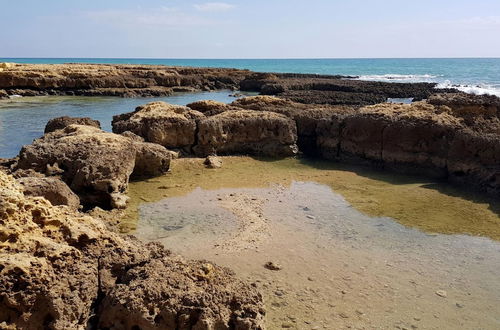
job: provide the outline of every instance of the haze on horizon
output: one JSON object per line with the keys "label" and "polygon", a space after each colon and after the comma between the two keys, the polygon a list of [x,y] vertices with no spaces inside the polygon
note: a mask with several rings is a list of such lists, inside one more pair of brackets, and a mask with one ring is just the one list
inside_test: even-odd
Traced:
{"label": "haze on horizon", "polygon": [[54,0],[47,1],[31,0],[1,0],[0,27],[3,33],[0,49],[0,57],[66,57],[123,58],[360,58],[399,57],[500,57],[500,0],[444,0],[440,1],[362,0],[341,1],[337,0],[270,0],[243,1],[239,0],[151,0],[138,2],[132,0],[80,1]]}

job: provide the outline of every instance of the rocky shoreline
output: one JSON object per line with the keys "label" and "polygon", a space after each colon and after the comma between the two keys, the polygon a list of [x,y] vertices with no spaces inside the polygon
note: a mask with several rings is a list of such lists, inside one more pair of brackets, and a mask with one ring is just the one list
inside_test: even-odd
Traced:
{"label": "rocky shoreline", "polygon": [[256,73],[248,70],[230,69],[175,67],[144,65],[78,64],[55,64],[51,65],[3,63],[0,73],[0,98],[14,95],[27,96],[55,95],[110,96],[133,97],[154,97],[171,95],[176,92],[184,92],[205,91],[225,89],[258,92],[264,95],[273,95],[302,103],[366,105],[384,102],[389,98],[412,98],[416,100],[422,100],[437,92],[457,92],[452,89],[436,89],[435,83],[398,83],[374,82],[355,80],[351,76],[271,73]]}
{"label": "rocky shoreline", "polygon": [[[202,100],[181,107],[157,101],[113,118],[113,133],[101,131],[99,122],[86,118],[57,117],[47,124],[44,136],[22,148],[17,159],[0,160],[0,210],[2,225],[0,233],[0,327],[23,328],[50,326],[55,329],[74,328],[105,328],[118,323],[129,329],[177,328],[182,329],[261,329],[264,312],[261,295],[251,286],[236,280],[229,271],[205,262],[186,261],[155,245],[145,245],[131,238],[124,238],[106,229],[102,221],[80,212],[98,207],[109,210],[127,206],[127,189],[130,178],[144,178],[162,175],[170,169],[170,159],[181,156],[246,155],[284,157],[300,154],[335,161],[367,164],[392,170],[426,174],[496,195],[500,194],[500,98],[470,95],[450,90],[436,90],[434,84],[397,84],[354,81],[347,77],[281,74],[258,74],[243,70],[70,64],[66,65],[9,65],[0,72],[0,95],[81,95],[158,96],[178,91],[224,89],[237,89],[269,94],[239,99],[230,104]],[[382,103],[392,97],[411,98],[422,101],[406,104]]]}

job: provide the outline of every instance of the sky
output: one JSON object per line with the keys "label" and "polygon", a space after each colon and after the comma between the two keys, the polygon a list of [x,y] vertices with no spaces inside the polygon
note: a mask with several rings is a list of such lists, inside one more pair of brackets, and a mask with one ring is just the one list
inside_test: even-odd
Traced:
{"label": "sky", "polygon": [[426,57],[500,57],[500,0],[277,0],[223,0],[219,1],[165,0],[0,0],[0,57],[83,57],[106,58],[333,58]]}

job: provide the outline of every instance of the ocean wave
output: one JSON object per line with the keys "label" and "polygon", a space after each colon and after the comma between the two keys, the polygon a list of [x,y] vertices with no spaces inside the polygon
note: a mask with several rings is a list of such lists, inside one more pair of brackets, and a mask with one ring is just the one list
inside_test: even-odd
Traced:
{"label": "ocean wave", "polygon": [[443,80],[444,77],[430,74],[422,74],[420,75],[416,74],[412,75],[398,74],[385,74],[381,75],[362,75],[357,77],[356,80],[389,82],[404,82],[409,83],[424,82],[437,83],[436,88],[453,88],[470,94],[481,95],[494,95],[500,97],[500,85],[478,84],[461,84],[453,83],[449,80]]}
{"label": "ocean wave", "polygon": [[376,81],[399,82],[432,82],[440,76],[428,74],[420,74],[422,75],[415,74],[411,74],[407,75],[403,74],[385,74],[381,75],[362,75],[355,78],[359,80],[372,81]]}
{"label": "ocean wave", "polygon": [[453,88],[457,89],[466,93],[478,95],[494,95],[500,97],[500,86],[485,85],[485,84],[476,85],[454,84],[449,81],[445,81],[437,84],[436,88]]}

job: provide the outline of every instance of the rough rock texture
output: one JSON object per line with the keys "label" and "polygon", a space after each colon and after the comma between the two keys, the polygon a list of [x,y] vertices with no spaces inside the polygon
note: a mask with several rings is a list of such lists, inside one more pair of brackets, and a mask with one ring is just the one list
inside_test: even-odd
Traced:
{"label": "rough rock texture", "polygon": [[161,146],[136,141],[127,137],[111,133],[107,133],[95,127],[78,125],[71,125],[66,128],[49,133],[34,141],[32,145],[24,146],[20,153],[17,168],[23,170],[31,169],[38,172],[50,174],[51,169],[58,168],[58,173],[71,189],[80,196],[83,206],[100,206],[106,208],[124,207],[127,198],[124,194],[127,188],[129,178],[132,173],[139,176],[146,175],[158,175],[169,170],[171,156],[170,152]]}
{"label": "rough rock texture", "polygon": [[[227,69],[174,67],[143,65],[65,64],[44,65],[22,64],[13,64],[0,71],[0,90],[5,90],[5,94],[26,96],[45,95],[101,95],[135,97],[140,96],[156,96],[169,95],[175,92],[188,92],[206,90],[227,89],[259,92],[265,95],[274,95],[302,103],[313,104],[353,105],[362,106],[383,102],[388,98],[412,98],[419,100],[426,98],[435,92],[436,84],[424,83],[395,83],[360,81],[347,76],[279,73],[255,73],[247,70]],[[453,89],[439,91],[442,92],[458,92]]]}
{"label": "rough rock texture", "polygon": [[92,126],[100,129],[101,127],[100,122],[92,119],[88,117],[75,117],[64,116],[55,118],[49,120],[45,127],[44,133],[49,133],[59,129],[62,129],[68,126],[73,124],[82,125]]}
{"label": "rough rock texture", "polygon": [[[500,193],[500,162],[498,158],[500,143],[500,121],[498,115],[500,99],[492,96],[478,96],[461,93],[456,94],[448,93],[431,96],[428,102],[416,102],[412,104],[392,104],[386,103],[359,108],[358,107],[304,104],[269,96],[258,96],[239,99],[228,105],[210,103],[210,111],[220,114],[199,121],[210,123],[215,127],[218,118],[232,118],[236,122],[238,112],[243,110],[264,113],[274,112],[286,116],[294,121],[297,127],[297,143],[301,152],[328,159],[356,163],[362,163],[409,173],[425,174],[473,186],[494,193]],[[213,138],[215,144],[220,142],[220,136],[228,136],[207,128],[199,130],[199,143],[203,145],[203,141]],[[240,132],[244,126],[240,124],[231,131]],[[236,153],[237,147],[229,152]],[[214,150],[208,148],[207,153]]]}
{"label": "rough rock texture", "polygon": [[330,76],[303,74],[254,74],[246,77],[240,84],[240,89],[244,91],[255,91],[265,95],[275,95],[279,97],[302,103],[311,104],[354,105],[361,106],[375,104],[383,102],[389,98],[413,98],[416,100],[422,100],[437,92],[457,92],[457,90],[451,89],[443,89],[437,90],[435,83],[396,83],[363,81],[345,78],[356,78],[354,77]]}
{"label": "rough rock texture", "polygon": [[172,254],[156,244],[145,245],[135,240],[109,232],[101,221],[78,213],[64,206],[52,206],[45,198],[24,196],[21,186],[11,177],[0,171],[0,298],[0,328],[5,329],[170,329],[262,329],[263,312],[261,295],[252,287],[236,279],[228,270],[206,262],[188,261]]}
{"label": "rough rock texture", "polygon": [[221,168],[223,164],[222,159],[218,157],[214,156],[209,156],[205,158],[204,165],[208,168],[212,169]]}
{"label": "rough rock texture", "polygon": [[308,155],[318,156],[316,137],[317,139],[316,128],[321,118],[328,118],[335,114],[337,115],[354,112],[354,108],[346,106],[334,106],[312,105],[298,103],[288,100],[271,96],[254,96],[240,99],[233,102],[230,106],[234,107],[257,111],[266,111],[279,113],[291,118],[296,122],[297,130],[297,145],[302,152]]}
{"label": "rough rock texture", "polygon": [[113,128],[113,132],[118,133],[129,131],[144,138],[148,142],[156,143],[169,148],[190,149],[195,142],[196,126],[196,120],[205,116],[202,113],[191,109],[187,107],[168,104],[164,102],[154,102],[141,106],[137,107],[135,111],[130,113],[114,116],[112,124]]}
{"label": "rough rock texture", "polygon": [[65,205],[76,211],[80,206],[80,198],[61,180],[54,177],[22,177],[17,180],[23,188],[23,193],[27,196],[43,197],[49,201],[53,205]]}
{"label": "rough rock texture", "polygon": [[249,73],[245,70],[229,69],[174,67],[145,65],[71,64],[16,64],[3,69],[0,73],[0,89],[5,89],[9,95],[17,94],[25,96],[44,95],[74,95],[97,96],[103,95],[116,96],[163,96],[178,92],[223,89],[235,89],[239,86],[239,82]]}
{"label": "rough rock texture", "polygon": [[[349,114],[342,113],[321,120],[317,127],[317,140],[319,153],[323,158],[355,162],[366,161],[379,166],[420,174],[424,173],[456,182],[465,183],[496,194],[500,193],[500,164],[499,159],[500,137],[498,133],[485,132],[476,126],[470,126],[464,118],[454,115],[454,111],[446,106],[436,106],[423,102],[418,102],[411,105],[382,104],[362,108],[357,112]],[[498,132],[498,120],[491,120],[487,126],[491,130]],[[479,121],[484,124],[488,120],[480,115]]]}
{"label": "rough rock texture", "polygon": [[213,154],[245,154],[280,157],[285,156],[291,156],[297,153],[298,150],[296,145],[297,137],[295,122],[289,118],[283,115],[271,112],[263,111],[236,110],[223,112],[219,114],[199,120],[198,125],[197,144],[192,148],[198,156],[205,156]]}

